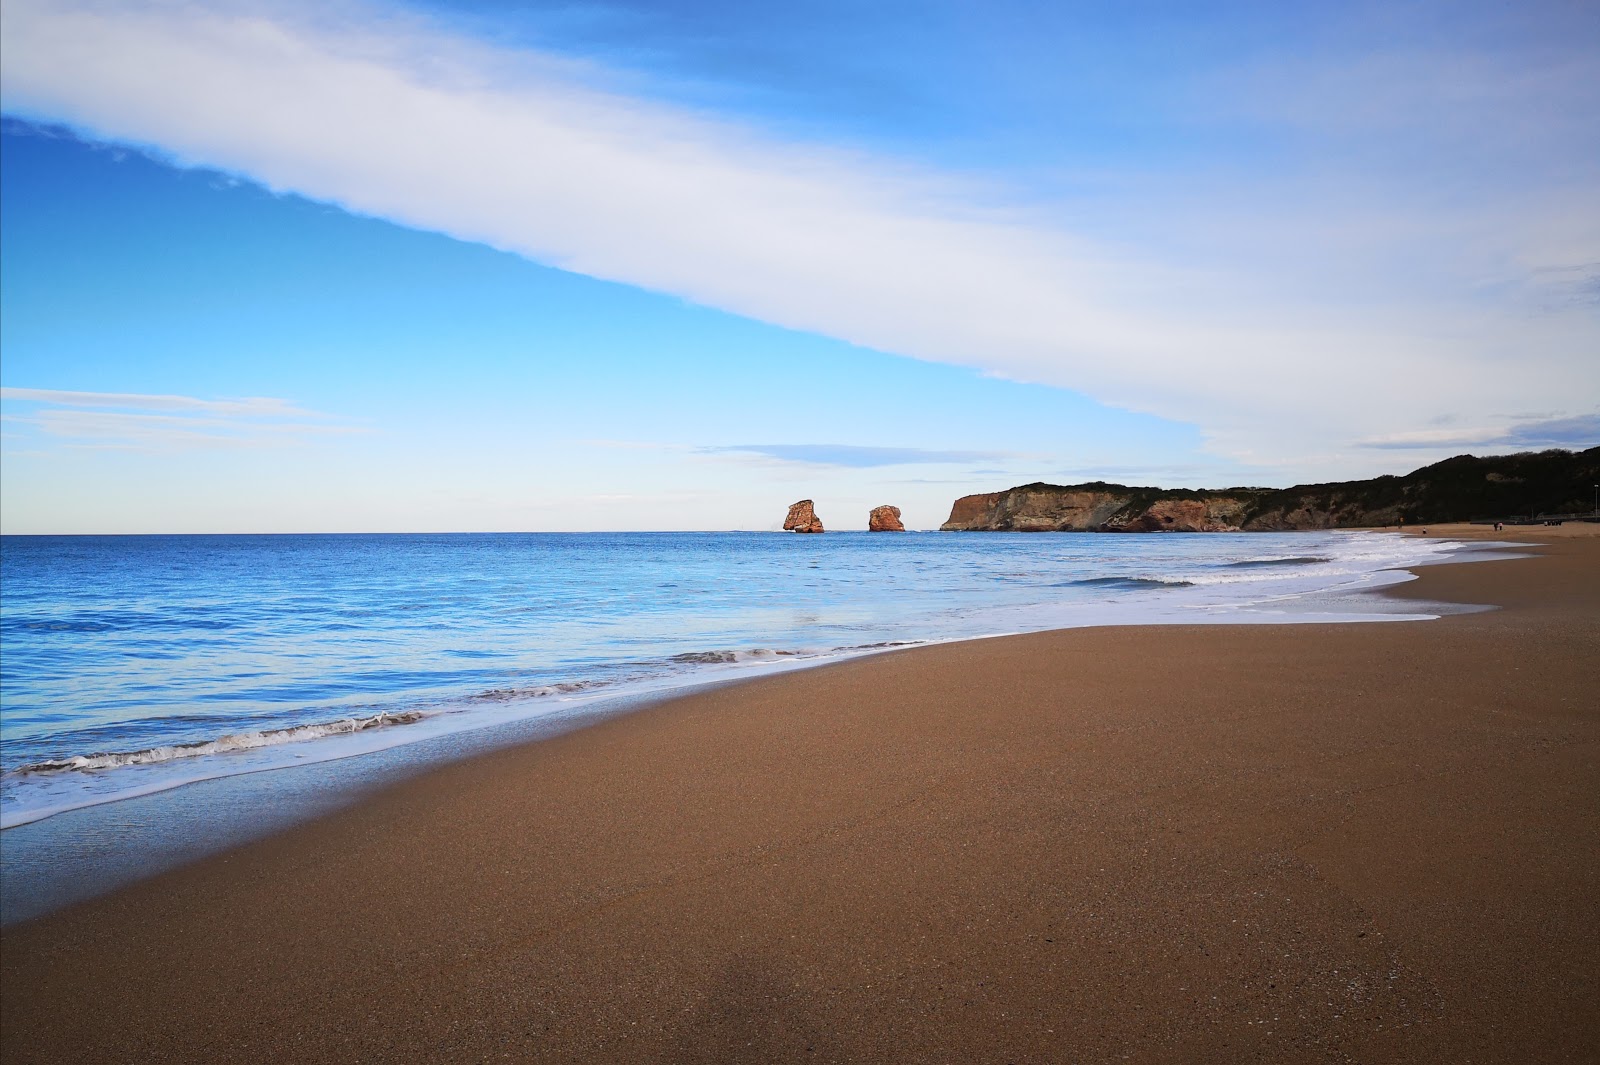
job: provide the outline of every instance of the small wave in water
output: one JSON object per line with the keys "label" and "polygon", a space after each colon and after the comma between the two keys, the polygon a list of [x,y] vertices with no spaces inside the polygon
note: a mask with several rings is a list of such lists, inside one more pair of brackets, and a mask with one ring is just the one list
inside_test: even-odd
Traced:
{"label": "small wave in water", "polygon": [[1259,568],[1270,567],[1311,565],[1331,562],[1332,558],[1323,556],[1299,556],[1293,557],[1269,558],[1245,560],[1229,563],[1227,568]]}
{"label": "small wave in water", "polygon": [[468,702],[504,702],[532,698],[544,698],[557,695],[575,694],[606,686],[609,682],[602,680],[546,684],[529,687],[509,687],[486,690],[468,698]]}
{"label": "small wave in water", "polygon": [[1193,586],[1194,582],[1186,579],[1169,579],[1146,577],[1109,576],[1062,582],[1055,587],[1067,587],[1121,589],[1131,590],[1186,587]]}
{"label": "small wave in water", "polygon": [[791,657],[801,655],[801,651],[756,648],[747,650],[720,650],[700,652],[688,652],[671,656],[668,660],[675,663],[686,665],[729,664],[745,662],[771,660],[782,657]]}
{"label": "small wave in water", "polygon": [[19,775],[72,771],[97,770],[168,762],[179,759],[248,750],[414,723],[425,716],[417,710],[397,713],[384,712],[365,718],[348,718],[335,721],[229,735],[216,739],[160,746],[129,752],[100,753],[40,761],[21,766],[12,772]]}

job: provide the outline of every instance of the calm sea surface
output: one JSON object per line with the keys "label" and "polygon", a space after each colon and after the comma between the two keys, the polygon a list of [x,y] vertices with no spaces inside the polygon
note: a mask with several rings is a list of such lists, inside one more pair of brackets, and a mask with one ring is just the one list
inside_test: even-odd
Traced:
{"label": "calm sea surface", "polygon": [[445,734],[545,715],[579,713],[618,698],[910,644],[1076,625],[1215,621],[1285,622],[1398,616],[1360,591],[1405,578],[1394,568],[1443,559],[1462,545],[1379,534],[1108,535],[663,533],[606,534],[5,537],[0,553],[0,825],[16,825],[69,809],[160,791],[193,781],[343,758]]}

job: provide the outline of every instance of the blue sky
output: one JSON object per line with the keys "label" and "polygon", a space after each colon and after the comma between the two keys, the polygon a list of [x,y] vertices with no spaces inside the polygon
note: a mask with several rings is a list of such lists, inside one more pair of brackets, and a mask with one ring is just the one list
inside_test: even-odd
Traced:
{"label": "blue sky", "polygon": [[0,520],[5,532],[775,528],[792,500],[811,496],[830,527],[863,527],[871,505],[897,503],[913,527],[937,526],[955,496],[1041,479],[1206,485],[1277,484],[1403,471],[1452,453],[1600,443],[1600,16],[1584,5],[1363,5],[712,4],[284,4],[5,0],[0,55],[0,384],[4,384]]}

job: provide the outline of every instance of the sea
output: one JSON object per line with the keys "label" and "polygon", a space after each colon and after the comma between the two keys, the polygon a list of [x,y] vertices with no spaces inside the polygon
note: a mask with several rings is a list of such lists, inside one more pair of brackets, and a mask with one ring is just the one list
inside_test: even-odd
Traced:
{"label": "sea", "polygon": [[498,744],[535,738],[694,688],[931,643],[1088,625],[1401,621],[1431,618],[1444,609],[1371,594],[1410,577],[1407,568],[1465,557],[1465,543],[1370,532],[1133,535],[699,532],[554,534],[11,536],[0,538],[0,876],[7,922],[320,811],[401,773]]}

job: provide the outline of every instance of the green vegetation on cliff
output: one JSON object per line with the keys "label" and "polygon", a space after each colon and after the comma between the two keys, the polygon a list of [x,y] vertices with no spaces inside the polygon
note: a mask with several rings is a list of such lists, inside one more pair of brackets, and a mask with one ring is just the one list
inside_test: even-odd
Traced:
{"label": "green vegetation on cliff", "polygon": [[1559,514],[1588,515],[1594,508],[1594,485],[1600,484],[1600,449],[1580,451],[1551,450],[1490,457],[1457,456],[1404,475],[1285,488],[1173,489],[1130,486],[1099,481],[1073,485],[1031,484],[988,495],[963,497],[954,504],[946,530],[997,531],[1198,531],[1330,528],[1522,518]]}
{"label": "green vegetation on cliff", "polygon": [[1324,513],[1338,517],[1337,525],[1381,525],[1403,520],[1405,524],[1524,518],[1547,514],[1589,514],[1593,509],[1593,486],[1600,482],[1600,446],[1576,453],[1560,449],[1488,457],[1456,456],[1400,476],[1384,476],[1366,480],[1295,486],[1284,490],[1261,492],[1247,518],[1247,527],[1271,521],[1274,516],[1301,512]]}

